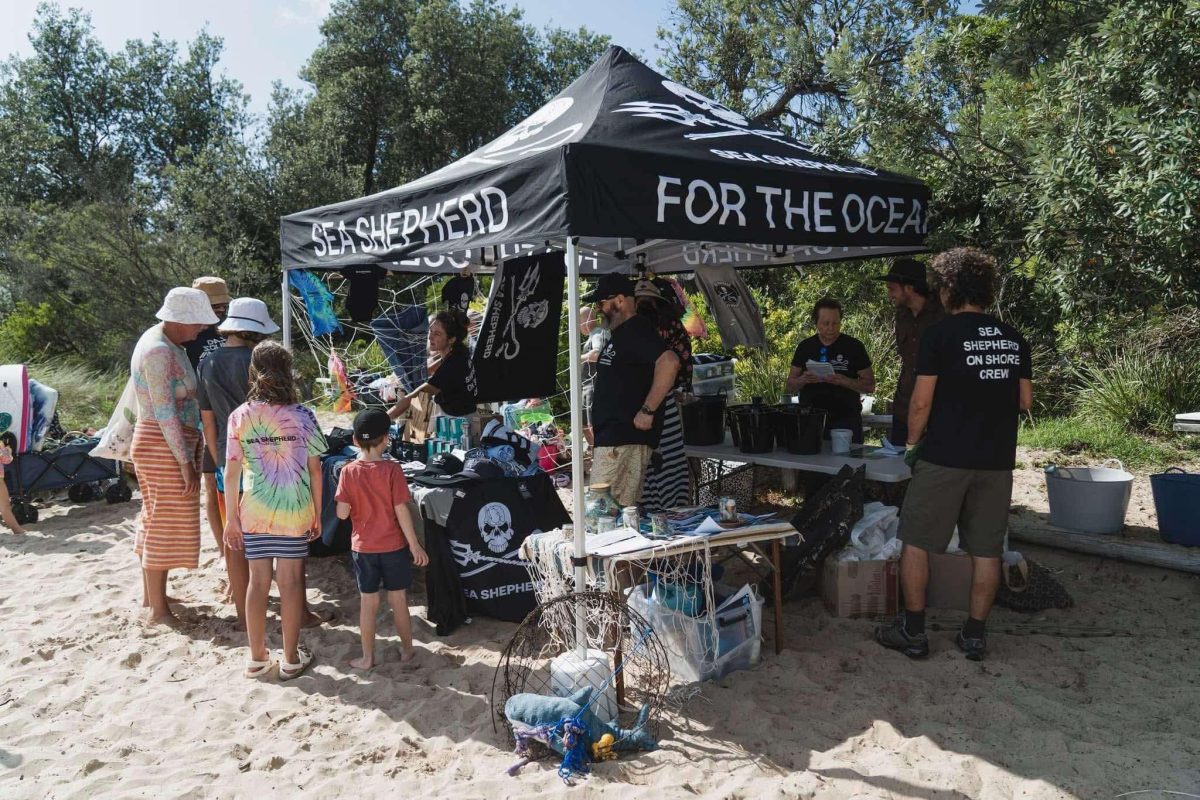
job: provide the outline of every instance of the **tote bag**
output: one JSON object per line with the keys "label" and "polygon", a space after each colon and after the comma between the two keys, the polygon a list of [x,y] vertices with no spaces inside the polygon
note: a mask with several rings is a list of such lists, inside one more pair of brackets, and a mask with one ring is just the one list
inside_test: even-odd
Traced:
{"label": "tote bag", "polygon": [[90,456],[127,462],[131,460],[130,453],[138,408],[138,403],[134,381],[131,375],[105,428],[101,433],[98,445],[90,451]]}

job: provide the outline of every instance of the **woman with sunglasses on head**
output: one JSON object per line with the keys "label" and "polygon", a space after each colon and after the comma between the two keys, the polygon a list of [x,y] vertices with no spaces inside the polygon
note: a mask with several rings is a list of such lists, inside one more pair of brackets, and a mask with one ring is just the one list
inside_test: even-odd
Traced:
{"label": "woman with sunglasses on head", "polygon": [[[812,318],[817,330],[816,334],[800,342],[795,351],[787,384],[788,393],[800,393],[800,403],[827,410],[828,414],[825,429],[825,437],[829,438],[829,431],[836,428],[852,429],[854,443],[863,443],[860,395],[873,392],[876,388],[870,358],[862,342],[840,332],[842,305],[832,298],[821,298],[814,306]],[[809,361],[829,364],[833,374],[819,374],[815,369],[810,371],[807,366]]]}

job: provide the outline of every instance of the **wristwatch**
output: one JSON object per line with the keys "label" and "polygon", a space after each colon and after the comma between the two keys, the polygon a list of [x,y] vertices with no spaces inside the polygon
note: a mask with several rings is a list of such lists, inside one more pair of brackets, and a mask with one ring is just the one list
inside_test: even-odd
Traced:
{"label": "wristwatch", "polygon": [[656,412],[650,409],[647,405],[643,404],[640,409],[640,412],[649,415],[653,416]]}

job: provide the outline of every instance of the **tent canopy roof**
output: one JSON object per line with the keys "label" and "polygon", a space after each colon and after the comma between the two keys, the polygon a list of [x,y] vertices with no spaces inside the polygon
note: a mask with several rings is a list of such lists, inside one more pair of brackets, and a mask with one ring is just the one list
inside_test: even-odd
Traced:
{"label": "tent canopy roof", "polygon": [[738,113],[666,78],[614,45],[566,89],[525,120],[490,143],[439,170],[410,183],[366,197],[288,215],[280,221],[283,268],[335,269],[372,264],[408,272],[447,272],[472,264],[486,264],[528,248],[560,246],[567,237],[579,237],[584,273],[625,270],[640,262],[659,273],[690,271],[712,262],[748,267],[805,263],[921,252],[928,223],[928,189],[917,180],[848,160],[834,160],[779,132],[756,127]]}

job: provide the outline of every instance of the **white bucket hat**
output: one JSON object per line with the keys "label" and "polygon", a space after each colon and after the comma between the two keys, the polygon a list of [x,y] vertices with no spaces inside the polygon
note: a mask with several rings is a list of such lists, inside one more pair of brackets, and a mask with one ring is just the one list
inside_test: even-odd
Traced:
{"label": "white bucket hat", "polygon": [[220,320],[212,310],[208,294],[198,289],[177,287],[170,290],[156,316],[160,321],[184,324],[216,325]]}
{"label": "white bucket hat", "polygon": [[273,334],[279,330],[279,326],[271,320],[268,308],[264,302],[255,298],[236,298],[231,301],[224,321],[219,325],[218,330],[223,333],[251,332],[265,334]]}

